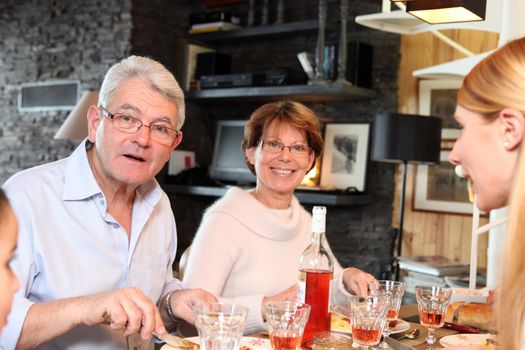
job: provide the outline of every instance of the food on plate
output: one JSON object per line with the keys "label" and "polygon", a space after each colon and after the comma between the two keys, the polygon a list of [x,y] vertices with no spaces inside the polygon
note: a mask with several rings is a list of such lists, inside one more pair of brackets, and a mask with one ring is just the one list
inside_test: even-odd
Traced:
{"label": "food on plate", "polygon": [[490,331],[494,329],[493,318],[493,313],[491,308],[488,304],[480,303],[453,302],[447,309],[445,316],[445,322],[453,323],[466,326],[473,327],[483,330]]}
{"label": "food on plate", "polygon": [[331,330],[336,331],[346,331],[350,332],[351,330],[351,324],[350,319],[338,313],[334,312],[332,312],[331,317]]}
{"label": "food on plate", "polygon": [[394,320],[389,322],[389,327],[392,328],[396,327],[396,326],[398,322],[398,320]]}
{"label": "food on plate", "polygon": [[253,350],[252,348],[247,346],[241,345],[239,349],[240,350]]}

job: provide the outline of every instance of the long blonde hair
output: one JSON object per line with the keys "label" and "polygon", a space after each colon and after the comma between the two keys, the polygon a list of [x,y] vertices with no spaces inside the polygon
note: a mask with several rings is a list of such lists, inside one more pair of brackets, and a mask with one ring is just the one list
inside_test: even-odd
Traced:
{"label": "long blonde hair", "polygon": [[[500,288],[497,294],[496,308],[499,348],[506,350],[517,350],[522,349],[521,343],[525,336],[524,328],[525,324],[525,268],[525,152],[520,151],[519,160],[514,171],[514,181],[511,195],[511,213],[509,221],[508,234],[505,253],[503,258],[500,284]],[[465,77],[463,84],[458,93],[457,104],[490,120],[495,118],[502,109],[509,107],[519,111],[525,115],[525,37],[510,42],[482,61]]]}
{"label": "long blonde hair", "polygon": [[522,349],[522,343],[525,339],[524,329],[525,325],[525,224],[525,152],[521,151],[518,164],[514,176],[513,190],[511,196],[511,212],[509,221],[506,248],[502,263],[500,286],[496,301],[497,311],[498,336],[500,349],[511,350],[515,350]]}
{"label": "long blonde hair", "polygon": [[478,113],[489,119],[495,118],[502,109],[509,107],[525,113],[525,37],[510,42],[505,45],[476,65],[465,78],[457,96],[457,104],[473,112]]}

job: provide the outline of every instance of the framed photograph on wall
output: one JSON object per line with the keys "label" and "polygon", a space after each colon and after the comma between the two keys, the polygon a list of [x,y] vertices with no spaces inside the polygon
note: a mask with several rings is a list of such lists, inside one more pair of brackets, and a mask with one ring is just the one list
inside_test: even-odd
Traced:
{"label": "framed photograph on wall", "polygon": [[324,145],[320,182],[321,187],[343,189],[354,189],[358,191],[364,191],[365,185],[369,143],[370,124],[366,123],[349,123],[345,124],[327,124],[325,132]]}
{"label": "framed photograph on wall", "polygon": [[418,165],[415,181],[413,209],[415,210],[445,212],[451,213],[472,215],[473,208],[473,204],[469,201],[467,185],[467,180],[459,177],[455,174],[454,165],[448,162],[448,156],[451,150],[442,150],[440,153],[440,164],[427,166],[428,165]]}
{"label": "framed photograph on wall", "polygon": [[440,117],[442,120],[442,139],[455,139],[459,136],[460,132],[458,125],[453,117],[456,105],[456,98],[457,92],[463,80],[455,79],[450,79],[444,80],[440,79],[438,80],[420,80],[419,85],[419,114]]}

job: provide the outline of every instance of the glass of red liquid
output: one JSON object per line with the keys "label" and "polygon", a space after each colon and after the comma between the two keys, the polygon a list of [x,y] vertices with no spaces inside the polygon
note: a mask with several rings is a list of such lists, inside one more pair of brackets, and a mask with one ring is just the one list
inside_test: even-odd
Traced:
{"label": "glass of red liquid", "polygon": [[383,340],[379,346],[379,348],[386,349],[391,349],[391,347],[386,343],[385,338],[391,334],[390,323],[397,320],[401,303],[405,289],[405,285],[403,282],[387,280],[376,280],[369,283],[368,288],[369,286],[370,295],[384,296],[388,298],[388,308],[385,325],[382,332]]}
{"label": "glass of red liquid", "polygon": [[300,350],[302,338],[305,326],[308,320],[311,308],[310,305],[298,302],[286,302],[269,302],[264,305],[270,340],[274,350]]}
{"label": "glass of red liquid", "polygon": [[370,349],[370,346],[374,346],[380,343],[383,328],[386,321],[386,316],[388,309],[388,298],[384,296],[351,296],[349,299],[351,318],[352,328],[352,335],[353,341],[359,345],[361,349]]}
{"label": "glass of red liquid", "polygon": [[450,302],[452,291],[450,288],[435,286],[416,286],[416,298],[418,305],[420,323],[428,329],[428,335],[425,339],[430,349],[436,341],[436,339],[434,335],[435,329],[442,327],[444,323],[444,316],[447,308]]}

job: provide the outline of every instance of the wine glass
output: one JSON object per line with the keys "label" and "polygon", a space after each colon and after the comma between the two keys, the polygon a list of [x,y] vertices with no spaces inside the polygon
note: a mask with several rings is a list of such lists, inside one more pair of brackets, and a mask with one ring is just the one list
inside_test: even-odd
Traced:
{"label": "wine glass", "polygon": [[385,325],[382,332],[383,340],[379,346],[379,348],[386,349],[391,349],[391,347],[386,343],[385,338],[391,334],[390,323],[397,320],[402,299],[405,289],[405,285],[403,282],[387,280],[376,280],[369,283],[370,295],[384,296],[388,298],[388,308]]}
{"label": "wine glass", "polygon": [[359,345],[361,349],[370,349],[369,347],[379,344],[383,327],[386,320],[386,314],[388,310],[388,298],[384,296],[350,296],[349,299],[352,329],[352,335],[353,341]]}
{"label": "wine glass", "polygon": [[442,327],[444,323],[444,315],[448,306],[449,305],[452,291],[450,288],[435,286],[416,286],[416,298],[418,305],[420,323],[428,329],[428,336],[425,338],[429,348],[431,349],[436,341],[436,339],[434,335],[435,329]]}

